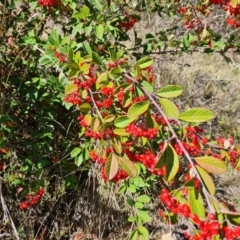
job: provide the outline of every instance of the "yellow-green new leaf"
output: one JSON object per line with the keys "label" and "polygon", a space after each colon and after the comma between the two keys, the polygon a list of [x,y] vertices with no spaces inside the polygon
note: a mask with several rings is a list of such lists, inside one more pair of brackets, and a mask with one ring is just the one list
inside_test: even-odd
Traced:
{"label": "yellow-green new leaf", "polygon": [[161,155],[156,165],[156,168],[160,168],[164,165],[166,166],[166,170],[165,179],[170,182],[176,175],[179,169],[179,159],[177,154],[171,144],[168,144]]}
{"label": "yellow-green new leaf", "polygon": [[137,177],[138,173],[137,169],[134,163],[128,159],[124,157],[117,157],[118,161],[122,168],[129,176],[134,178]]}
{"label": "yellow-green new leaf", "polygon": [[114,134],[115,134],[119,136],[129,136],[130,134],[129,133],[124,130],[126,129],[118,129],[120,128],[116,129],[113,130]]}
{"label": "yellow-green new leaf", "polygon": [[106,161],[105,166],[105,173],[109,180],[113,179],[116,175],[118,171],[119,165],[118,167],[118,162],[117,158],[115,154],[110,154]]}
{"label": "yellow-green new leaf", "polygon": [[196,189],[189,189],[188,192],[188,199],[191,210],[192,213],[196,214],[201,218],[205,218],[205,209],[203,204],[203,200],[200,194]]}
{"label": "yellow-green new leaf", "polygon": [[211,176],[203,169],[199,166],[196,165],[197,170],[204,184],[211,195],[215,195],[216,189],[216,188]]}
{"label": "yellow-green new leaf", "polygon": [[178,116],[178,119],[189,122],[194,122],[196,123],[208,121],[214,118],[215,116],[213,112],[207,109],[203,108],[192,108],[182,113]]}
{"label": "yellow-green new leaf", "polygon": [[90,126],[92,122],[92,116],[89,114],[87,114],[86,116],[85,114],[84,121],[88,127],[89,126]]}
{"label": "yellow-green new leaf", "polygon": [[148,68],[149,67],[153,64],[153,59],[149,57],[145,57],[141,58],[141,59],[137,61],[136,65],[140,67],[140,69]]}
{"label": "yellow-green new leaf", "polygon": [[88,103],[84,103],[79,106],[79,110],[84,113],[88,113],[91,109],[91,105]]}
{"label": "yellow-green new leaf", "polygon": [[214,174],[222,174],[226,172],[227,171],[227,167],[225,163],[217,158],[209,156],[205,156],[201,157],[195,157],[195,161],[199,164],[198,165],[208,172]]}
{"label": "yellow-green new leaf", "polygon": [[100,74],[98,78],[97,77],[96,85],[96,89],[100,89],[101,87],[106,86],[109,84],[108,78],[108,74],[107,72],[103,72],[105,73]]}
{"label": "yellow-green new leaf", "polygon": [[134,118],[139,116],[147,111],[149,107],[149,102],[147,101],[142,101],[138,102],[134,104],[128,109],[127,116],[130,118]]}
{"label": "yellow-green new leaf", "polygon": [[117,138],[113,138],[112,140],[114,149],[116,153],[120,155],[121,154],[123,149],[122,150],[122,145],[120,140]]}
{"label": "yellow-green new leaf", "polygon": [[117,117],[114,122],[114,125],[118,128],[124,128],[128,126],[126,125],[128,125],[136,119],[136,117],[134,118],[130,118],[126,115],[118,117]]}
{"label": "yellow-green new leaf", "polygon": [[237,8],[236,7],[238,4],[239,0],[231,0],[231,5],[233,8]]}
{"label": "yellow-green new leaf", "polygon": [[65,88],[65,94],[70,94],[76,92],[78,89],[77,85],[73,84],[69,84],[71,85],[66,85]]}
{"label": "yellow-green new leaf", "polygon": [[177,119],[179,115],[179,111],[176,105],[171,101],[167,99],[161,98],[159,101],[163,109],[163,111],[167,117],[168,118],[173,119]]}
{"label": "yellow-green new leaf", "polygon": [[105,124],[106,123],[110,123],[110,122],[114,121],[115,117],[115,115],[109,114],[111,115],[107,115],[104,119]]}
{"label": "yellow-green new leaf", "polygon": [[181,95],[183,91],[183,88],[181,86],[177,85],[167,85],[160,89],[157,93],[158,96],[166,98],[173,98],[177,97]]}

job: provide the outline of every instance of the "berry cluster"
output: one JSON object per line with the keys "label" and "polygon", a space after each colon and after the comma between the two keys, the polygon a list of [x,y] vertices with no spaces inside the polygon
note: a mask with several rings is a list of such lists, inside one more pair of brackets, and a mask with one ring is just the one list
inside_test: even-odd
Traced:
{"label": "berry cluster", "polygon": [[44,189],[40,189],[34,194],[29,194],[25,197],[26,199],[26,200],[19,204],[20,209],[26,209],[34,205],[39,202],[41,198],[44,193]]}
{"label": "berry cluster", "polygon": [[61,0],[38,0],[38,4],[44,7],[49,7],[51,9],[53,7],[57,7],[61,6]]}
{"label": "berry cluster", "polygon": [[92,138],[96,140],[101,140],[109,138],[112,138],[114,135],[113,130],[109,128],[105,131],[100,132],[96,132],[91,130],[86,130],[85,132],[85,136],[88,137]]}
{"label": "berry cluster", "polygon": [[101,88],[100,92],[104,95],[109,96],[109,97],[113,95],[114,89],[113,87],[109,87],[105,86]]}
{"label": "berry cluster", "polygon": [[137,22],[136,18],[135,18],[131,16],[127,13],[123,14],[125,15],[124,19],[122,20],[120,24],[121,28],[122,28],[126,31],[130,30],[135,24]]}
{"label": "berry cluster", "polygon": [[107,109],[111,108],[113,104],[113,100],[110,98],[106,99],[101,102],[102,101],[95,101],[97,107],[100,108],[106,108]]}
{"label": "berry cluster", "polygon": [[130,133],[132,137],[144,137],[148,139],[152,139],[156,137],[158,132],[158,128],[152,128],[144,129],[141,127],[135,126],[134,124],[130,124],[126,127],[125,131]]}
{"label": "berry cluster", "polygon": [[71,103],[74,105],[79,105],[81,103],[81,99],[79,93],[80,92],[75,91],[77,92],[70,93],[72,94],[67,94],[64,99],[66,102]]}
{"label": "berry cluster", "polygon": [[[176,215],[181,215],[192,220],[199,230],[199,232],[191,239],[198,240],[208,239],[210,240],[214,236],[219,234],[220,228],[220,224],[216,219],[216,218],[215,214],[209,214],[206,219],[205,221],[201,220],[198,215],[191,213],[191,210],[188,204],[181,204],[175,199],[170,195],[169,191],[165,188],[164,188],[159,196],[159,198],[166,208]],[[167,217],[166,216],[160,209],[159,215],[163,217]]]}
{"label": "berry cluster", "polygon": [[79,87],[77,88],[87,89],[91,88],[96,82],[96,78],[94,77],[87,77],[86,79],[81,81],[82,80],[75,79],[73,83]]}
{"label": "berry cluster", "polygon": [[134,162],[140,162],[153,174],[154,174],[158,176],[164,176],[166,172],[166,168],[164,165],[163,167],[159,169],[155,169],[157,158],[157,156],[153,154],[150,150],[146,150],[145,153],[138,154],[134,154],[131,150],[130,152],[130,147],[131,145],[128,146],[124,145],[126,146],[125,150],[125,154],[126,154],[128,158]]}
{"label": "berry cluster", "polygon": [[198,29],[201,23],[201,20],[199,19],[190,19],[192,20],[186,21],[183,25],[184,27],[188,29],[194,29],[198,27]]}
{"label": "berry cluster", "polygon": [[107,64],[109,68],[116,68],[120,65],[124,65],[127,60],[127,58],[120,58],[122,59],[112,61]]}
{"label": "berry cluster", "polygon": [[61,63],[65,63],[66,62],[65,57],[64,55],[59,52],[55,50],[54,53],[55,57],[58,58]]}
{"label": "berry cluster", "polygon": [[240,233],[240,226],[236,227],[232,227],[224,226],[223,228],[223,232],[226,239],[227,240],[239,239]]}
{"label": "berry cluster", "polygon": [[90,152],[90,157],[92,161],[97,163],[101,165],[101,164],[105,164],[106,160],[106,159],[96,154],[97,153],[93,150],[91,151]]}

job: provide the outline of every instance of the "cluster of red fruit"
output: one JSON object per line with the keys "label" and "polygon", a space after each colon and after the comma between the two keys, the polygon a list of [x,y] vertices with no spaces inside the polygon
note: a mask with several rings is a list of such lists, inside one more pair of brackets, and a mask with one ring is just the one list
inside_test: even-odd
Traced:
{"label": "cluster of red fruit", "polygon": [[93,138],[95,140],[101,140],[109,138],[112,138],[114,135],[113,130],[109,128],[107,129],[105,130],[107,131],[100,131],[96,132],[91,130],[85,130],[85,136],[88,137]]}
{"label": "cluster of red fruit", "polygon": [[66,61],[65,56],[59,52],[55,50],[54,53],[55,57],[58,58],[61,63],[65,63]]}
{"label": "cluster of red fruit", "polygon": [[87,77],[87,78],[81,81],[82,80],[76,79],[72,82],[80,89],[91,89],[91,88],[96,82],[96,78],[94,77]]}
{"label": "cluster of red fruit", "polygon": [[135,18],[131,16],[127,13],[123,14],[126,16],[124,18],[119,25],[126,31],[130,30],[135,24],[137,22],[136,18]]}
{"label": "cluster of red fruit", "polygon": [[80,92],[75,91],[77,92],[70,93],[72,94],[67,94],[64,99],[64,101],[69,102],[67,103],[72,103],[74,105],[79,105],[81,103],[81,99],[79,93]]}
{"label": "cluster of red fruit", "polygon": [[113,62],[110,62],[106,65],[110,68],[116,68],[120,65],[124,65],[127,60],[127,58],[120,58],[122,59],[111,61]]}
{"label": "cluster of red fruit", "polygon": [[61,0],[38,0],[39,5],[43,6],[44,7],[48,7],[50,9],[53,7],[60,7],[61,5]]}
{"label": "cluster of red fruit", "polygon": [[132,137],[144,137],[148,139],[152,139],[156,137],[158,132],[158,128],[149,128],[145,129],[141,127],[135,126],[134,124],[130,124],[125,128],[126,132],[130,133]]}
{"label": "cluster of red fruit", "polygon": [[[153,66],[150,66],[141,70],[143,71],[140,73],[139,74],[136,78],[137,81],[140,81],[145,80],[149,82],[150,83],[152,83],[154,79],[154,70]],[[131,80],[130,81],[131,83]]]}
{"label": "cluster of red fruit", "polygon": [[97,154],[96,153],[93,149],[91,152],[90,150],[90,157],[92,161],[97,163],[101,165],[101,164],[105,164],[106,160],[106,158],[104,158],[101,156],[100,156]]}
{"label": "cluster of red fruit", "polygon": [[[209,213],[206,219],[205,220],[201,220],[198,215],[192,213],[190,208],[188,204],[181,204],[175,199],[172,196],[166,188],[164,188],[159,196],[159,198],[168,210],[176,215],[180,215],[184,216],[184,217],[192,220],[192,221],[196,226],[199,230],[199,231],[196,235],[191,237],[189,234],[185,233],[185,237],[189,239],[198,240],[210,240],[214,238],[212,237],[221,234],[220,229],[221,229],[221,225],[217,219],[216,220],[216,215],[213,213]],[[223,231],[223,232],[226,237],[226,239],[233,240],[235,235],[231,234],[228,234],[234,232],[234,234],[238,231],[239,227],[235,228],[228,228],[227,225]],[[166,214],[161,210],[160,209],[159,214],[160,216],[166,218],[170,215],[168,214],[170,213]],[[229,238],[230,235],[233,237]]]}
{"label": "cluster of red fruit", "polygon": [[144,149],[145,151],[145,153],[135,154],[130,150],[130,146],[129,146],[125,148],[125,153],[130,160],[134,162],[139,162],[143,164],[151,173],[160,176],[164,176],[166,173],[166,168],[164,165],[163,167],[159,169],[155,169],[156,166],[157,156],[154,154],[149,150]]}
{"label": "cluster of red fruit", "polygon": [[44,189],[40,189],[34,194],[28,194],[25,198],[27,199],[19,204],[20,209],[26,209],[33,206],[34,205],[39,202],[41,198],[44,193]]}

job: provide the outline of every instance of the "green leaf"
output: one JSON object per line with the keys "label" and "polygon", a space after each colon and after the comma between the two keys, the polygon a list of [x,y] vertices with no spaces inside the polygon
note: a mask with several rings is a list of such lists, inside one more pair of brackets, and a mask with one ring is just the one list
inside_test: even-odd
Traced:
{"label": "green leaf", "polygon": [[238,169],[240,166],[240,159],[238,159],[234,167],[236,169]]}
{"label": "green leaf", "polygon": [[40,65],[42,66],[50,64],[52,64],[52,62],[51,58],[48,57],[44,55],[45,56],[42,56],[39,60]]}
{"label": "green leaf", "polygon": [[142,87],[150,93],[153,93],[154,90],[152,85],[148,82],[146,81],[142,81],[144,82],[141,82]]}
{"label": "green leaf", "polygon": [[65,88],[65,94],[70,94],[76,92],[78,89],[77,85],[73,84],[69,84],[71,85],[66,85]]}
{"label": "green leaf", "polygon": [[48,39],[48,40],[52,45],[57,46],[60,44],[60,37],[57,31],[59,30],[55,29],[51,32],[51,33]]}
{"label": "green leaf", "polygon": [[132,207],[134,206],[135,202],[133,199],[129,198],[127,200],[128,205]]}
{"label": "green leaf", "polygon": [[157,95],[161,97],[168,98],[173,98],[177,97],[181,95],[183,91],[183,88],[181,86],[177,85],[169,85],[165,86],[159,90],[158,89]]}
{"label": "green leaf", "polygon": [[126,129],[115,129],[113,130],[114,134],[115,134],[119,136],[129,136],[130,134],[129,133],[124,130]]}
{"label": "green leaf", "polygon": [[75,157],[75,162],[76,166],[78,166],[79,167],[83,162],[84,161],[83,156],[82,154],[79,155]]}
{"label": "green leaf", "polygon": [[145,195],[142,195],[138,196],[136,200],[139,202],[145,203],[149,203],[151,200],[151,198],[149,196]]}
{"label": "green leaf", "polygon": [[162,165],[166,165],[166,172],[165,179],[170,182],[176,175],[179,169],[179,159],[177,154],[171,144],[170,145],[169,143],[160,156],[160,157],[156,165],[156,168],[160,168],[164,166]]}
{"label": "green leaf", "polygon": [[234,213],[230,214],[226,214],[227,219],[232,223],[236,225],[240,225],[240,214],[238,213],[234,214]]}
{"label": "green leaf", "polygon": [[136,216],[131,216],[128,218],[128,222],[132,222],[136,221]]}
{"label": "green leaf", "polygon": [[143,226],[139,226],[138,229],[141,235],[142,235],[148,239],[149,237],[149,233],[147,229]]}
{"label": "green leaf", "polygon": [[216,191],[215,185],[211,177],[205,170],[200,167],[196,165],[197,170],[204,184],[211,195],[215,195],[215,191]]}
{"label": "green leaf", "polygon": [[196,189],[188,189],[188,199],[191,210],[192,213],[196,214],[201,218],[205,218],[205,209],[203,204],[203,200],[201,196]]}
{"label": "green leaf", "polygon": [[208,172],[214,174],[221,174],[226,172],[227,171],[227,167],[225,163],[217,158],[209,156],[204,156],[202,157],[195,157],[195,161],[197,162],[199,166],[206,170]]}
{"label": "green leaf", "polygon": [[185,36],[184,35],[183,40],[184,49],[188,49],[190,45],[190,43],[188,37],[189,36]]}
{"label": "green leaf", "polygon": [[105,173],[109,180],[113,179],[116,175],[118,171],[118,161],[115,154],[110,154],[106,161],[105,166]]}
{"label": "green leaf", "polygon": [[142,222],[149,222],[153,219],[149,216],[148,211],[139,210],[138,212],[138,216],[144,221]]}
{"label": "green leaf", "polygon": [[134,206],[139,209],[140,209],[144,208],[144,204],[140,202],[136,202]]}
{"label": "green leaf", "polygon": [[88,103],[84,103],[79,106],[79,110],[84,113],[88,113],[91,109],[91,105]]}
{"label": "green leaf", "polygon": [[152,58],[148,57],[145,57],[141,58],[141,59],[137,61],[136,65],[137,65],[142,69],[144,69],[150,67],[153,63],[153,62]]}
{"label": "green leaf", "polygon": [[122,147],[121,141],[118,139],[120,138],[114,137],[112,139],[112,144],[116,153],[120,155],[121,155],[123,150]]}
{"label": "green leaf", "polygon": [[93,62],[97,64],[98,65],[102,65],[102,60],[100,56],[95,52],[92,52],[92,56]]}
{"label": "green leaf", "polygon": [[128,159],[124,157],[117,157],[118,162],[121,166],[121,167],[129,176],[134,178],[137,177],[138,173],[137,169],[134,163]]}
{"label": "green leaf", "polygon": [[87,36],[91,36],[90,35],[92,31],[92,24],[90,23],[86,26],[85,27],[85,33]]}
{"label": "green leaf", "polygon": [[19,43],[22,45],[35,44],[36,42],[36,41],[35,37],[27,36],[23,37],[21,37]]}
{"label": "green leaf", "polygon": [[95,33],[97,37],[97,38],[101,40],[103,37],[104,31],[105,29],[103,24],[100,24],[96,26],[95,29]]}
{"label": "green leaf", "polygon": [[102,73],[101,73],[97,79],[96,84],[96,89],[100,89],[101,87],[106,86],[109,84],[108,77],[108,72],[104,72]]}
{"label": "green leaf", "polygon": [[72,34],[75,38],[75,36],[78,32],[79,34],[82,29],[84,24],[84,23],[81,22],[75,26],[72,31]]}
{"label": "green leaf", "polygon": [[122,104],[124,108],[128,107],[132,102],[132,98],[133,96],[131,91],[126,91],[124,95],[123,102],[123,104]]}
{"label": "green leaf", "polygon": [[161,98],[159,101],[163,109],[164,114],[168,117],[167,118],[173,119],[177,119],[179,115],[179,111],[177,107],[173,102],[168,99]]}
{"label": "green leaf", "polygon": [[82,150],[81,148],[75,148],[71,151],[71,155],[70,153],[71,157],[74,157],[80,154]]}
{"label": "green leaf", "polygon": [[138,230],[134,230],[131,234],[130,236],[130,240],[137,240],[139,236]]}
{"label": "green leaf", "polygon": [[135,120],[136,120],[136,116],[135,118],[129,118],[129,117],[125,115],[123,116],[117,117],[114,122],[114,125],[118,128],[126,128],[129,124]]}
{"label": "green leaf", "polygon": [[115,115],[111,114],[109,116],[108,114],[105,118],[104,116],[104,121],[105,123],[109,123],[113,121],[114,121],[115,117]]}
{"label": "green leaf", "polygon": [[207,109],[201,108],[192,108],[180,114],[178,118],[181,120],[189,122],[194,122],[196,123],[208,121],[214,118],[215,117],[213,112]]}
{"label": "green leaf", "polygon": [[85,15],[89,15],[90,13],[90,9],[85,5],[81,8],[81,12],[85,14]]}
{"label": "green leaf", "polygon": [[142,101],[138,102],[132,105],[128,110],[127,115],[129,118],[133,118],[137,117],[142,114],[146,112],[148,110],[149,106],[149,102],[147,101]]}
{"label": "green leaf", "polygon": [[92,50],[90,44],[87,42],[83,42],[83,46],[86,52],[90,55],[92,54]]}

